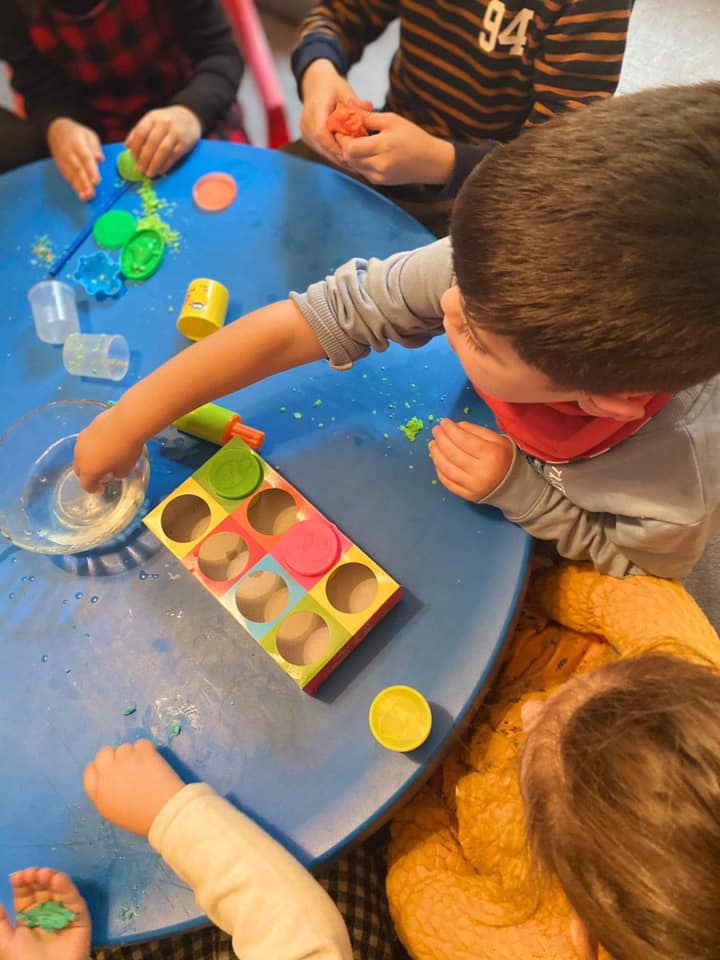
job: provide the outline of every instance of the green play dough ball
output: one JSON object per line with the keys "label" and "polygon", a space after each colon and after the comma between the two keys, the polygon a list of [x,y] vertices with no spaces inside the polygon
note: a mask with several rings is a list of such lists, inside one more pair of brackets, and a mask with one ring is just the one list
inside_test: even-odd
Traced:
{"label": "green play dough ball", "polygon": [[138,169],[135,161],[130,151],[126,150],[118,155],[116,163],[117,171],[122,178],[133,182],[139,182],[143,180],[144,176]]}
{"label": "green play dough ball", "polygon": [[98,246],[108,249],[115,249],[123,246],[136,231],[136,221],[132,214],[127,211],[119,210],[106,213],[99,217],[93,228],[93,236]]}

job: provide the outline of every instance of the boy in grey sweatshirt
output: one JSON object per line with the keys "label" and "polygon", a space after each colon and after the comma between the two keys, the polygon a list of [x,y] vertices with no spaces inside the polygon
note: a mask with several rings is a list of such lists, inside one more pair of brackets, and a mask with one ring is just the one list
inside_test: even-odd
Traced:
{"label": "boy in grey sweatshirt", "polygon": [[133,466],[146,439],[192,408],[285,369],[323,358],[340,370],[392,341],[414,348],[445,332],[473,386],[493,410],[501,433],[470,423],[440,422],[429,448],[441,482],[456,495],[495,506],[535,537],[552,543],[563,557],[588,561],[609,574],[648,573],[669,578],[686,575],[720,527],[720,82],[637,93],[565,115],[494,151],[470,176],[456,202],[449,238],[384,260],[353,260],[307,291],[254,312],[178,355],[131,389],[77,438],[76,468],[83,486],[92,491],[107,474],[125,475]]}

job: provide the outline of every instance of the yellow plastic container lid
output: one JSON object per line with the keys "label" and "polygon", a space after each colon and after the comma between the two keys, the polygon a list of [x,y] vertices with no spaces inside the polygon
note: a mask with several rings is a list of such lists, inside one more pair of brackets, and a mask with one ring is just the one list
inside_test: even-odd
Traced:
{"label": "yellow plastic container lid", "polygon": [[374,737],[383,747],[398,752],[409,752],[421,746],[430,734],[432,726],[432,712],[427,699],[416,689],[403,685],[396,685],[385,688],[379,692],[372,702],[369,712],[369,726]]}

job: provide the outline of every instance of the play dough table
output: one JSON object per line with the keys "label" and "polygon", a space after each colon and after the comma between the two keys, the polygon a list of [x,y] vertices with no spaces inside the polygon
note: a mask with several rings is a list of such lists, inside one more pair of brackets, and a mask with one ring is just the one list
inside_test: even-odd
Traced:
{"label": "play dough table", "polygon": [[[0,725],[3,731],[3,795],[0,807],[0,900],[11,903],[7,873],[27,865],[50,865],[70,872],[89,901],[97,943],[126,941],[176,931],[203,922],[191,893],[143,842],[101,821],[82,791],[81,771],[100,746],[146,736],[162,746],[184,777],[206,780],[265,826],[306,864],[318,867],[382,823],[404,796],[425,779],[485,688],[523,592],[529,539],[497,512],[456,499],[436,483],[426,447],[430,416],[492,422],[444,341],[440,338],[421,351],[394,347],[340,374],[321,362],[275,378],[222,401],[268,434],[263,457],[404,586],[404,598],[311,698],[300,690],[138,521],[118,544],[84,555],[53,557],[22,552],[6,541],[0,544],[0,607],[3,659],[0,675]],[[114,188],[116,148],[108,148],[101,195],[89,208],[77,201],[48,160],[0,178],[0,244],[3,302],[0,318],[0,430],[47,401],[83,397],[115,401],[123,389],[188,344],[175,327],[188,282],[209,276],[230,288],[230,318],[303,288],[354,255],[380,257],[433,239],[406,214],[344,176],[284,155],[235,145],[203,143],[181,168],[155,185],[164,219],[180,236],[155,276],[112,300],[79,299],[82,331],[123,333],[132,348],[130,372],[122,384],[74,378],[63,369],[60,348],[41,343],[34,334],[26,292],[45,275],[34,249],[64,250]],[[376,693],[392,683],[417,687],[432,704],[433,730],[425,744],[408,755],[389,752],[372,739],[367,712]],[[171,430],[149,444],[152,467],[146,510],[158,503],[217,449]],[[203,213],[192,204],[192,186],[202,174],[219,169],[231,173],[239,186],[236,201],[222,213]],[[414,443],[398,429],[415,415],[427,424]],[[91,237],[58,275],[61,280],[74,273],[79,256],[96,250]],[[119,209],[140,210],[136,186],[118,202]]]}

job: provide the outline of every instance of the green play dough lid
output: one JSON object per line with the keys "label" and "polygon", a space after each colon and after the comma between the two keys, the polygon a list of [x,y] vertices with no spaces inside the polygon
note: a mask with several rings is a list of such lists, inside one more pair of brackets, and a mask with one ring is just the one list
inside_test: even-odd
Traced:
{"label": "green play dough lid", "polygon": [[262,478],[262,468],[260,462],[248,449],[238,448],[226,448],[218,452],[211,460],[208,467],[208,480],[217,495],[229,499],[241,499],[253,491],[257,486]]}
{"label": "green play dough lid", "polygon": [[147,229],[138,231],[132,235],[123,247],[120,257],[120,264],[122,273],[127,279],[140,281],[147,279],[155,273],[161,264],[165,254],[165,243],[160,233],[155,230]]}
{"label": "green play dough lid", "polygon": [[37,905],[25,911],[17,912],[17,919],[23,921],[28,928],[38,927],[46,931],[58,931],[63,929],[75,919],[76,914],[61,902],[48,900]]}
{"label": "green play dough lid", "polygon": [[99,246],[108,249],[113,249],[121,247],[132,237],[136,230],[136,221],[132,214],[123,210],[111,210],[98,218],[93,227],[93,237]]}
{"label": "green play dough lid", "polygon": [[143,180],[144,176],[138,169],[135,161],[130,151],[126,150],[118,155],[116,162],[116,167],[119,174],[123,179],[134,182],[139,182]]}

